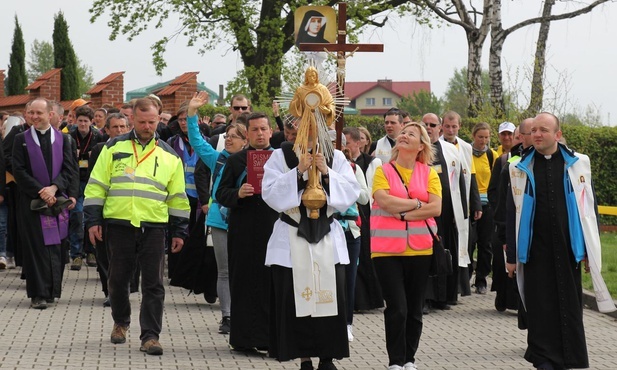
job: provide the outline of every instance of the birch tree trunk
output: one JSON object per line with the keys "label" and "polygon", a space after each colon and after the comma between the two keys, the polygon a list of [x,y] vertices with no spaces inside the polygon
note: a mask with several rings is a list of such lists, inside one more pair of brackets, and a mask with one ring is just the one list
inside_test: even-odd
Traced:
{"label": "birch tree trunk", "polygon": [[555,4],[555,0],[545,0],[542,16],[545,20],[540,23],[540,27],[534,61],[533,76],[531,86],[530,102],[524,116],[530,117],[535,116],[542,109],[544,89],[543,85],[546,62],[546,48],[550,27],[550,21],[546,20],[551,14],[553,5]]}
{"label": "birch tree trunk", "polygon": [[491,105],[494,111],[495,118],[504,119],[506,114],[503,93],[503,79],[501,65],[501,60],[503,47],[507,34],[502,27],[501,8],[502,0],[493,0],[493,9],[491,23],[491,39],[489,59],[489,71],[490,87]]}

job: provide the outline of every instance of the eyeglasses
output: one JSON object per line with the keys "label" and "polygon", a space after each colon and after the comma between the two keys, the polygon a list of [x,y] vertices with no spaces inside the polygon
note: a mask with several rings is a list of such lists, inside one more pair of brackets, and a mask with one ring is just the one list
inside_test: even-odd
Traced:
{"label": "eyeglasses", "polygon": [[235,106],[233,107],[232,108],[236,111],[243,110],[247,110],[250,108],[247,106]]}
{"label": "eyeglasses", "polygon": [[240,136],[236,135],[226,135],[225,139],[239,139],[244,140],[244,138]]}
{"label": "eyeglasses", "polygon": [[187,118],[177,118],[177,121],[180,122],[187,122]]}
{"label": "eyeglasses", "polygon": [[434,123],[430,123],[422,122],[427,126],[432,128],[436,128],[439,124]]}

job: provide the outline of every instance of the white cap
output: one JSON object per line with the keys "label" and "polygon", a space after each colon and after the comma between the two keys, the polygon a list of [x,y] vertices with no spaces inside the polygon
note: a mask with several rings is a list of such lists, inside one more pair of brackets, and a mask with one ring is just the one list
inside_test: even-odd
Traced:
{"label": "white cap", "polygon": [[498,129],[498,133],[501,133],[505,131],[514,133],[516,126],[512,123],[507,121],[500,124]]}
{"label": "white cap", "polygon": [[[331,141],[334,142],[336,141],[336,130],[329,130],[328,133]],[[345,135],[341,135],[341,145],[344,146],[346,145],[346,139]]]}

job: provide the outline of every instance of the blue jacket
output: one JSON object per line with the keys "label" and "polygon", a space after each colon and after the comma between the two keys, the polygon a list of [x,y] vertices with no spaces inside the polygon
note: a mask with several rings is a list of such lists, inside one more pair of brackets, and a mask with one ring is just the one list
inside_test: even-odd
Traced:
{"label": "blue jacket", "polygon": [[[511,169],[512,198],[522,198],[520,215],[516,215],[519,221],[517,230],[516,223],[512,224],[513,218],[509,218],[509,224],[506,230],[514,230],[518,237],[516,243],[518,258],[519,262],[524,263],[528,262],[533,235],[533,227],[536,203],[535,182],[533,171],[533,159],[536,149],[532,148],[524,153],[521,159],[512,163]],[[582,226],[579,215],[577,201],[570,174],[569,169],[576,170],[574,166],[579,159],[573,152],[559,143],[559,149],[565,161],[563,184],[566,197],[566,207],[568,215],[568,222],[571,245],[575,259],[578,263],[585,258],[586,252]],[[512,176],[517,170],[522,172],[522,176]],[[522,194],[517,194],[517,188],[522,190],[524,183],[524,190]],[[508,245],[513,244],[510,237]],[[511,255],[507,260],[511,261]]]}
{"label": "blue jacket", "polygon": [[[218,152],[201,136],[196,115],[187,118],[189,141],[195,152],[211,171],[212,187],[211,192],[211,202],[206,220],[206,225],[220,229],[227,230],[228,226],[226,218],[221,215],[221,205],[216,201],[215,196],[226,161],[231,154],[225,150]],[[226,211],[223,208],[223,213]]]}

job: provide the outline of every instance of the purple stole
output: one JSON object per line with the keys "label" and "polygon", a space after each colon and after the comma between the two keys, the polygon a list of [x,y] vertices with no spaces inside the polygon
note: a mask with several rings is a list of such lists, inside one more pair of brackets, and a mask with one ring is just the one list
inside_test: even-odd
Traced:
{"label": "purple stole", "polygon": [[[31,127],[29,130],[25,131],[24,136],[29,158],[31,170],[34,178],[45,187],[51,185],[51,182],[40,145],[36,143],[33,137],[36,133],[35,128]],[[57,217],[40,214],[40,221],[45,245],[55,245],[60,244],[62,239],[66,238],[68,234],[69,212],[65,208]],[[52,178],[58,177],[62,168],[63,159],[63,137],[61,133],[53,128],[50,128],[55,139],[52,145]]]}

